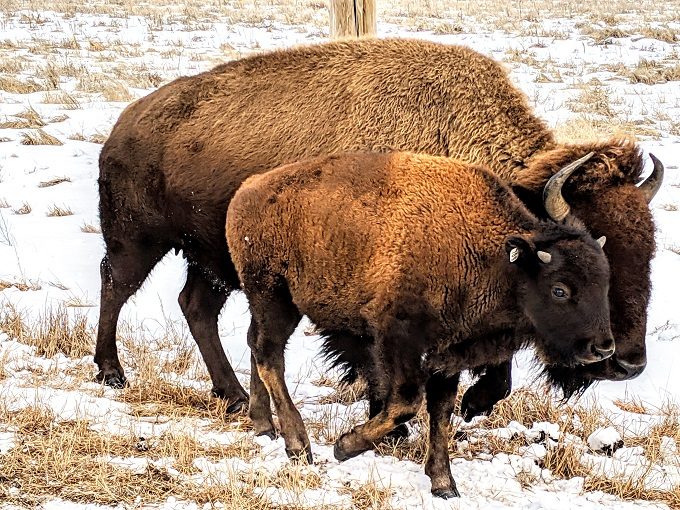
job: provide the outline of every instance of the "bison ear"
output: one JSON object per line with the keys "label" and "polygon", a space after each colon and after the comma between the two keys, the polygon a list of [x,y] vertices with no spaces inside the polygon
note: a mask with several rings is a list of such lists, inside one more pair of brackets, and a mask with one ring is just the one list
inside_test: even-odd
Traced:
{"label": "bison ear", "polygon": [[532,241],[525,237],[517,235],[507,236],[505,240],[505,249],[511,263],[515,263],[523,261],[530,260],[532,254],[533,254],[535,247]]}

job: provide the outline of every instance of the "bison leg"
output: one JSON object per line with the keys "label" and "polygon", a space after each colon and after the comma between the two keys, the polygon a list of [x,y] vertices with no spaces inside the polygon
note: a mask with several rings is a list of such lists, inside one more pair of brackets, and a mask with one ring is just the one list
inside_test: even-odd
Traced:
{"label": "bison leg", "polygon": [[[373,382],[369,382],[368,387],[369,411],[369,419],[373,418],[379,414],[385,407],[385,403],[377,394],[375,390],[376,386]],[[405,423],[399,424],[384,436],[383,441],[396,441],[408,438],[408,428]],[[367,381],[371,381],[370,377],[367,377]]]}
{"label": "bison leg", "polygon": [[100,264],[101,282],[100,313],[94,360],[99,369],[97,380],[115,388],[122,388],[126,382],[123,369],[119,361],[116,342],[116,332],[119,315],[124,304],[140,287],[150,272],[171,247],[160,244],[146,244],[128,242],[124,244],[117,243],[114,249],[107,245],[107,251]]}
{"label": "bison leg", "polygon": [[[271,410],[271,400],[267,389],[259,375],[255,358],[251,353],[250,403],[249,406],[249,413],[256,436],[266,436],[274,440],[276,436],[276,430],[273,421]],[[248,332],[248,345],[257,345],[257,329],[256,322],[252,319]]]}
{"label": "bison leg", "polygon": [[461,406],[461,414],[466,421],[470,421],[475,416],[489,414],[495,404],[509,395],[511,390],[511,362],[509,361],[496,365],[488,365],[485,372],[463,395]]}
{"label": "bison leg", "polygon": [[[287,290],[273,288],[270,295],[266,296],[247,292],[253,321],[257,325],[251,328],[252,333],[247,337],[255,363],[258,376],[273,401],[278,416],[281,433],[284,439],[288,456],[295,461],[313,462],[310,443],[300,414],[292,400],[286,386],[284,374],[285,365],[284,356],[285,347],[289,337],[294,331],[302,316],[293,303]],[[264,402],[259,389],[255,387],[256,405],[255,412],[264,412]]]}
{"label": "bison leg", "polygon": [[188,266],[186,283],[179,297],[179,304],[186,319],[191,333],[198,346],[202,357],[206,365],[213,384],[213,394],[229,402],[228,412],[239,412],[247,406],[249,396],[240,384],[229,362],[221,345],[218,330],[218,317],[227,297],[227,293],[218,288],[204,276],[199,266],[190,261]]}
{"label": "bison leg", "polygon": [[425,472],[431,479],[433,495],[444,498],[456,497],[460,496],[450,470],[450,463],[448,451],[448,443],[450,432],[450,418],[453,412],[459,377],[459,373],[452,377],[446,377],[441,374],[433,374],[426,383],[426,398],[430,427],[428,451],[425,467]]}
{"label": "bison leg", "polygon": [[404,424],[415,416],[423,400],[423,387],[425,380],[425,375],[420,366],[420,355],[404,353],[404,349],[397,349],[395,345],[387,345],[377,341],[372,356],[374,364],[373,373],[381,379],[383,383],[376,376],[368,383],[375,389],[371,396],[376,414],[365,423],[356,427],[351,431],[341,436],[335,443],[334,452],[336,459],[342,461],[367,451],[397,427]]}

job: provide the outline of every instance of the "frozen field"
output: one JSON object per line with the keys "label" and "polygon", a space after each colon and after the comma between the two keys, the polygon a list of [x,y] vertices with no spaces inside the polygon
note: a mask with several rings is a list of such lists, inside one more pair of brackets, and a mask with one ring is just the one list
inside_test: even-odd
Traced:
{"label": "frozen field", "polygon": [[[176,301],[185,279],[182,257],[168,255],[122,311],[119,343],[130,387],[119,391],[94,384],[93,333],[97,320],[102,241],[98,226],[97,159],[102,143],[125,105],[177,76],[197,73],[223,61],[265,50],[326,40],[328,19],[325,3],[315,0],[162,5],[156,0],[146,3],[0,2],[0,444],[0,509],[27,508],[211,508],[425,508],[536,509],[680,507],[680,301],[680,4],[673,0],[655,2],[610,0],[595,8],[576,2],[449,2],[379,2],[379,36],[416,37],[467,45],[508,64],[513,79],[563,140],[579,141],[626,132],[666,163],[666,180],[651,205],[656,220],[658,249],[653,264],[653,292],[648,324],[648,368],[637,380],[621,383],[602,383],[588,390],[577,404],[557,407],[534,381],[526,353],[515,360],[514,386],[531,383],[532,390],[519,389],[489,417],[458,426],[457,440],[451,439],[452,470],[462,496],[456,501],[433,500],[421,463],[424,453],[419,424],[412,426],[412,442],[338,463],[332,456],[333,440],[365,415],[364,401],[354,403],[349,391],[336,392],[334,377],[316,356],[318,337],[305,335],[303,323],[290,343],[286,359],[288,383],[313,439],[314,467],[290,466],[282,442],[252,436],[246,416],[225,416],[221,402],[208,397],[210,383]],[[249,353],[245,342],[249,317],[244,296],[232,295],[223,311],[219,324],[223,345],[246,388],[249,380]],[[620,437],[625,445],[609,457],[598,450],[597,439],[613,442]]]}

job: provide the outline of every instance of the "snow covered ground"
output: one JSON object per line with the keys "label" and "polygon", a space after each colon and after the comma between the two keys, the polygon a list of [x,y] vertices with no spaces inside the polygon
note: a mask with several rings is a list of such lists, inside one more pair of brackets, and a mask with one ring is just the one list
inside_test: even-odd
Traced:
{"label": "snow covered ground", "polygon": [[[543,423],[510,423],[494,427],[481,420],[462,426],[467,438],[453,448],[453,473],[463,497],[456,501],[433,500],[420,463],[370,452],[340,464],[332,458],[332,439],[363,416],[364,403],[345,405],[334,400],[323,363],[315,357],[319,339],[303,334],[303,323],[291,341],[286,358],[288,385],[312,432],[315,466],[297,469],[305,483],[243,482],[249,476],[289,469],[282,440],[252,439],[246,421],[181,415],[170,418],[132,398],[130,391],[106,389],[92,382],[95,370],[91,356],[39,356],[27,331],[23,343],[5,333],[0,336],[0,510],[36,503],[23,481],[3,472],[13,451],[30,446],[16,419],[18,409],[48,409],[56,423],[87,419],[89,430],[106,435],[142,437],[150,444],[170,433],[187,435],[202,444],[227,446],[245,439],[252,442],[254,454],[248,458],[196,456],[189,474],[176,470],[171,457],[150,459],[143,447],[128,457],[103,456],[99,461],[134,471],[152,465],[174,479],[186,479],[195,484],[244,483],[263,501],[296,507],[419,508],[636,508],[662,504],[620,500],[579,476],[556,476],[545,468],[549,449],[572,447],[583,465],[605,477],[643,477],[648,493],[673,504],[673,499],[653,491],[679,492],[680,458],[671,432],[661,437],[654,455],[635,442],[678,417],[670,410],[680,399],[680,323],[677,292],[680,271],[680,23],[674,1],[649,16],[583,14],[519,18],[498,28],[467,15],[453,20],[419,16],[395,6],[379,25],[380,36],[417,37],[471,46],[510,65],[513,80],[526,92],[538,112],[565,138],[580,139],[616,132],[635,132],[645,150],[656,154],[667,166],[665,183],[652,203],[657,229],[658,252],[653,262],[653,293],[648,322],[648,368],[637,380],[621,383],[602,383],[586,391],[581,406],[599,405],[613,430],[592,431]],[[96,325],[102,243],[97,221],[97,159],[102,141],[126,104],[176,76],[197,73],[221,61],[263,50],[320,41],[326,37],[322,6],[305,3],[308,24],[287,24],[274,5],[250,23],[243,11],[238,17],[216,13],[193,16],[187,7],[137,14],[98,11],[95,4],[81,10],[46,11],[3,9],[0,18],[0,279],[3,331],[16,332],[8,318],[22,314],[27,327],[45,322],[49,310]],[[188,333],[176,300],[184,279],[182,258],[168,254],[136,296],[122,309],[123,361],[129,380],[160,380],[206,394],[211,386]],[[249,318],[244,297],[231,296],[219,320],[223,345],[245,387],[248,383],[249,357],[245,336]],[[161,508],[196,508],[208,502],[166,494],[161,499],[139,492],[135,505],[156,504]],[[526,443],[507,451],[478,448],[470,455],[466,449],[490,436]],[[518,355],[513,372],[516,387],[532,379],[527,355]],[[71,493],[46,489],[44,508],[83,508],[55,497]],[[40,130],[56,139],[53,145],[23,145]],[[610,456],[595,451],[601,443],[614,444],[620,436],[624,445]],[[126,497],[106,499],[107,504],[127,503]],[[104,501],[70,497],[82,504]]]}

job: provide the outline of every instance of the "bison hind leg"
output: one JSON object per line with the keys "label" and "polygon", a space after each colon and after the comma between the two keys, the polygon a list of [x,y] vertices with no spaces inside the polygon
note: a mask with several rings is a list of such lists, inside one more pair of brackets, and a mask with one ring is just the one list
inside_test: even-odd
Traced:
{"label": "bison hind leg", "polygon": [[507,361],[498,365],[488,365],[484,374],[471,386],[465,392],[462,399],[460,411],[463,418],[468,422],[475,416],[488,415],[491,411],[496,403],[505,398],[510,394],[511,388],[511,362]]}
{"label": "bison hind leg", "polygon": [[140,287],[154,267],[171,248],[169,244],[131,239],[127,239],[123,242],[112,241],[105,236],[107,247],[105,255],[100,263],[101,281],[100,312],[94,360],[99,369],[96,377],[97,381],[116,388],[122,388],[126,383],[123,368],[119,361],[116,342],[117,324],[121,309],[126,302]]}
{"label": "bison hind leg", "polygon": [[249,396],[240,384],[232,367],[227,358],[220,341],[218,329],[218,317],[231,289],[235,288],[224,275],[227,271],[209,270],[221,281],[221,285],[216,285],[205,273],[212,265],[209,260],[196,261],[189,258],[186,283],[179,297],[179,304],[186,319],[192,336],[197,344],[202,358],[206,365],[213,384],[212,394],[230,403],[226,411],[230,413],[243,411],[247,406]]}
{"label": "bison hind leg", "polygon": [[[251,373],[253,384],[251,400],[252,408],[251,416],[255,418],[254,424],[265,435],[273,434],[273,425],[270,418],[269,399],[273,400],[288,455],[293,461],[312,463],[311,446],[300,413],[296,408],[286,386],[284,374],[285,368],[284,351],[288,340],[294,331],[302,316],[293,302],[287,287],[281,285],[265,288],[244,282],[252,316],[248,340],[257,374]],[[267,391],[269,398],[263,396],[263,387]]]}
{"label": "bison hind leg", "polygon": [[[323,342],[321,349],[322,354],[327,363],[333,368],[338,369],[342,372],[340,383],[346,385],[351,385],[362,379],[367,385],[367,391],[369,403],[369,419],[374,417],[385,407],[385,402],[377,393],[378,383],[374,379],[376,375],[371,359],[371,346],[374,340],[367,336],[360,336],[340,331],[321,331]],[[406,424],[398,425],[384,437],[385,442],[392,443],[408,438],[409,433]]]}

